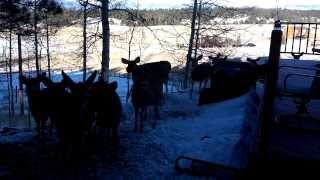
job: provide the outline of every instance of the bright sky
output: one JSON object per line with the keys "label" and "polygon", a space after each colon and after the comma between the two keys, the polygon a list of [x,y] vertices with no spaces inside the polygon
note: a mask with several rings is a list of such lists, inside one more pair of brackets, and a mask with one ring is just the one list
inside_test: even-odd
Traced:
{"label": "bright sky", "polygon": [[[316,9],[320,10],[320,1],[318,0],[211,0],[214,2],[218,2],[218,3],[230,6],[237,7],[249,6],[251,7],[253,6],[265,8],[277,8],[277,3],[279,8],[296,9]],[[174,8],[183,7],[184,4],[189,4],[194,0],[126,0],[131,4],[129,5],[133,5],[139,2],[140,6],[140,8]],[[76,0],[63,0],[65,1],[74,2],[78,0]]]}

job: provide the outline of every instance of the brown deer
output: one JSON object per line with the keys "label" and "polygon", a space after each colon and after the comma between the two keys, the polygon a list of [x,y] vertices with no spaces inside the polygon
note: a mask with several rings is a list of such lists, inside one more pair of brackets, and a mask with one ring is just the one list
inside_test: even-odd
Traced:
{"label": "brown deer", "polygon": [[168,92],[168,82],[169,74],[171,70],[171,66],[170,62],[166,61],[162,61],[149,63],[138,65],[136,64],[140,62],[140,57],[138,57],[132,61],[122,58],[122,62],[123,64],[127,64],[127,68],[126,69],[128,73],[132,73],[133,81],[134,82],[138,82],[140,77],[146,77],[149,82],[154,81],[154,80],[159,81],[166,86],[166,92]]}
{"label": "brown deer", "polygon": [[40,85],[40,77],[43,75],[32,78],[33,77],[28,78],[23,75],[20,75],[19,78],[20,82],[26,86],[26,94],[28,98],[28,102],[30,111],[36,123],[36,127],[38,134],[40,138],[43,134],[44,125],[48,119],[49,115],[49,105],[47,101],[48,99],[48,91],[46,90],[41,90]]}

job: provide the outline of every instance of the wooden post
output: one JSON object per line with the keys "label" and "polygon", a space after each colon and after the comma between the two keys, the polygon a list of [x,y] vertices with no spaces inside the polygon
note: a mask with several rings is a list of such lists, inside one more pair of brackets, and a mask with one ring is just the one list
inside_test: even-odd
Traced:
{"label": "wooden post", "polygon": [[274,119],[274,103],[276,95],[277,84],[278,76],[278,71],[280,56],[281,43],[282,37],[282,33],[280,21],[275,23],[274,29],[272,32],[268,64],[268,68],[266,77],[264,94],[263,99],[262,110],[260,116],[260,129],[258,143],[258,154],[263,158],[267,154],[270,141],[269,136],[270,138],[270,132],[271,124]]}

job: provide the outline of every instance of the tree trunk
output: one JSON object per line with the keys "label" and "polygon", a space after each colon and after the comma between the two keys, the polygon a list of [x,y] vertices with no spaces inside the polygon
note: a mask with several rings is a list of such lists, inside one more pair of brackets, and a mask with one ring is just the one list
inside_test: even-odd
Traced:
{"label": "tree trunk", "polygon": [[87,80],[86,79],[87,73],[87,35],[86,37],[87,31],[87,2],[88,2],[87,0],[84,4],[83,15],[83,81]]}
{"label": "tree trunk", "polygon": [[38,36],[37,31],[37,1],[35,0],[34,3],[33,19],[34,23],[33,21],[34,31],[34,41],[35,51],[35,55],[36,71],[37,75],[40,75],[39,61],[38,56],[38,39],[37,34]]}
{"label": "tree trunk", "polygon": [[194,0],[193,14],[192,17],[191,28],[191,32],[189,41],[189,45],[188,50],[186,64],[185,74],[184,83],[184,88],[187,88],[188,86],[189,77],[190,71],[190,61],[192,53],[193,45],[195,30],[195,24],[197,12],[197,4],[198,6],[197,0]]}
{"label": "tree trunk", "polygon": [[10,99],[11,103],[10,103],[12,115],[14,114],[14,91],[12,77],[12,29],[10,29],[9,36],[9,79]]}
{"label": "tree trunk", "polygon": [[47,43],[46,41],[47,45],[47,55],[48,71],[48,76],[50,80],[51,78],[51,66],[50,51],[50,45],[49,32],[48,17],[47,15],[46,17],[46,37]]}
{"label": "tree trunk", "polygon": [[109,17],[109,0],[102,0],[101,16],[102,24],[103,40],[102,49],[101,74],[104,81],[108,82],[108,76],[110,57],[110,36]]}
{"label": "tree trunk", "polygon": [[[199,39],[201,24],[201,18],[202,4],[202,0],[200,0],[199,7],[197,11],[197,15],[198,21],[196,32],[195,31],[196,36],[195,39],[196,37],[195,44],[195,51],[194,56],[197,57],[197,52],[199,45]],[[194,61],[192,64],[192,68],[198,65],[198,61]]]}
{"label": "tree trunk", "polygon": [[[21,34],[18,34],[18,57],[19,63],[18,61],[19,71],[19,75],[22,75],[23,68],[22,67],[22,57],[21,40]],[[19,81],[19,97],[20,111],[20,115],[23,116],[24,114],[24,107],[23,90],[23,85],[21,81]]]}
{"label": "tree trunk", "polygon": [[10,90],[11,92],[10,87],[10,82],[9,84],[10,79],[9,81],[10,77],[9,78],[10,74],[8,71],[9,65],[8,58],[5,58],[6,62],[5,65],[6,63],[6,73],[7,83],[8,81],[7,85],[8,99],[8,110],[9,122],[11,123],[12,118],[11,105],[12,102],[11,101]]}
{"label": "tree trunk", "polygon": [[[132,28],[132,30],[130,36],[128,51],[128,59],[131,60],[131,47],[134,34],[135,28],[135,24]],[[130,73],[127,73],[127,89],[126,102],[128,102],[130,94]]]}

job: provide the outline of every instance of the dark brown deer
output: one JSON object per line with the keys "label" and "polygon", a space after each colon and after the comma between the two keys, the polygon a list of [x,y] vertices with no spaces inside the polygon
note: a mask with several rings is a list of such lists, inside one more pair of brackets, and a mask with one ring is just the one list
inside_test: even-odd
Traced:
{"label": "dark brown deer", "polygon": [[199,102],[198,105],[201,105],[209,103],[217,102],[228,99],[237,97],[247,92],[252,88],[256,87],[256,82],[258,78],[258,74],[257,67],[252,65],[251,63],[245,62],[225,61],[216,65],[212,72],[211,77],[211,84],[210,88],[206,88],[200,92]]}
{"label": "dark brown deer", "polygon": [[62,71],[63,80],[62,81],[65,85],[65,87],[70,89],[70,93],[66,97],[65,103],[69,105],[68,112],[64,115],[69,116],[69,120],[63,124],[69,131],[66,135],[70,135],[70,139],[77,138],[81,137],[84,132],[88,132],[93,119],[92,120],[92,115],[90,109],[90,100],[91,96],[89,90],[93,83],[97,74],[97,71],[95,71],[89,76],[85,82],[79,82],[77,83],[72,80],[67,74]]}
{"label": "dark brown deer", "polygon": [[[192,98],[193,89],[194,85],[195,82],[199,82],[199,91],[201,88],[201,86],[204,81],[204,87],[206,86],[208,79],[209,81],[211,70],[211,64],[209,63],[202,63],[198,65],[194,66],[191,72],[191,85],[190,98]],[[191,60],[192,64],[198,64],[198,61],[202,59],[203,57],[203,55],[200,55],[200,56],[192,58],[191,56]]]}
{"label": "dark brown deer", "polygon": [[38,134],[40,138],[43,134],[44,125],[48,119],[49,115],[49,109],[47,99],[48,101],[48,94],[47,90],[41,90],[40,85],[40,76],[33,78],[28,78],[23,75],[20,75],[19,78],[20,82],[26,86],[26,94],[28,98],[28,102],[30,111],[36,123],[36,127]]}
{"label": "dark brown deer", "polygon": [[[194,67],[193,68],[191,74],[191,79],[192,81],[190,94],[190,98],[192,98],[193,89],[194,85],[194,82],[199,82],[199,91],[202,89],[200,88],[205,88],[207,83],[210,78],[212,70],[213,67],[217,64],[221,62],[226,61],[227,57],[228,56],[222,57],[222,56],[219,52],[216,57],[208,56],[210,57],[208,57],[211,62],[212,63],[202,63]],[[201,55],[196,58],[191,58],[192,64],[198,64],[194,62],[197,62],[203,58],[203,56]],[[202,86],[202,85],[203,81],[204,83],[203,87]]]}
{"label": "dark brown deer", "polygon": [[89,106],[91,111],[96,114],[95,118],[96,120],[96,124],[98,127],[106,129],[109,135],[110,131],[111,131],[113,143],[116,145],[118,144],[118,131],[121,117],[122,113],[122,107],[120,98],[116,91],[118,85],[117,82],[113,82],[108,84],[103,81],[102,78],[98,78],[100,79],[92,85],[91,91],[92,95],[90,104]]}
{"label": "dark brown deer", "polygon": [[134,83],[131,92],[131,101],[133,105],[135,113],[135,129],[134,127],[135,132],[143,132],[144,124],[144,123],[147,118],[147,109],[152,106],[154,109],[155,116],[154,121],[152,125],[153,128],[155,128],[157,121],[159,117],[160,95],[161,89],[160,91],[162,85],[160,81],[156,81],[151,83],[149,81],[145,80],[141,80]]}
{"label": "dark brown deer", "polygon": [[74,147],[79,145],[84,133],[87,129],[90,120],[87,109],[88,109],[88,100],[87,93],[89,88],[92,84],[96,76],[96,72],[92,73],[92,75],[84,82],[79,83],[75,83],[69,76],[62,71],[63,78],[61,82],[54,82],[50,79],[43,76],[41,80],[48,88],[49,98],[47,99],[50,109],[50,118],[54,123],[57,129],[58,136],[61,147],[65,150],[69,147],[74,149]]}
{"label": "dark brown deer", "polygon": [[154,107],[155,116],[155,120],[153,124],[153,129],[156,125],[156,122],[159,117],[159,110],[161,102],[162,96],[163,83],[167,84],[168,79],[168,75],[171,69],[171,64],[167,61],[163,61],[145,64],[141,65],[137,65],[140,61],[139,56],[133,61],[129,61],[125,59],[121,59],[123,63],[128,65],[127,68],[127,72],[132,74],[133,81],[133,85],[131,91],[132,104],[133,104],[135,111],[135,115],[136,123],[135,130],[138,131],[137,124],[138,122],[142,122],[140,125],[140,132],[144,131],[143,130],[143,121],[146,119],[147,107],[152,106]]}
{"label": "dark brown deer", "polygon": [[259,57],[255,59],[249,58],[247,58],[247,62],[251,63],[255,68],[256,70],[257,76],[259,81],[263,82],[265,78],[265,76],[268,70],[268,64],[266,63],[259,64],[258,62],[262,59]]}
{"label": "dark brown deer", "polygon": [[140,57],[137,57],[136,59],[132,61],[122,58],[122,62],[123,64],[127,64],[127,68],[126,69],[128,73],[132,73],[133,82],[135,82],[139,81],[139,78],[141,77],[148,78],[146,79],[150,82],[155,80],[159,81],[166,86],[166,92],[168,92],[168,82],[169,74],[171,70],[171,66],[170,62],[166,61],[162,61],[149,63],[138,65],[136,64],[140,62]]}

